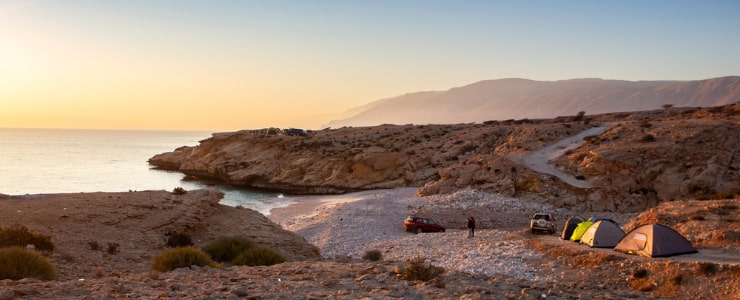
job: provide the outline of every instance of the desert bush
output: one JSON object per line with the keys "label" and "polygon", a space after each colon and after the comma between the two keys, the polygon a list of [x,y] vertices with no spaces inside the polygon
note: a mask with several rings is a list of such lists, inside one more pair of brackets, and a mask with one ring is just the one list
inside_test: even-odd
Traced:
{"label": "desert bush", "polygon": [[580,111],[580,113],[579,111],[575,117],[574,116],[572,120],[578,122],[578,121],[582,121],[584,117],[585,113],[585,111]]}
{"label": "desert bush", "polygon": [[648,276],[648,270],[643,268],[641,268],[634,271],[633,276],[635,278],[644,278]]}
{"label": "desert bush", "polygon": [[640,141],[643,142],[651,142],[655,141],[655,136],[651,134],[647,134],[642,137],[641,137]]}
{"label": "desert bush", "polygon": [[187,193],[187,192],[184,188],[180,187],[175,187],[177,188],[174,188],[172,193],[176,195],[183,195]]}
{"label": "desert bush", "polygon": [[259,247],[256,247],[245,250],[238,255],[232,260],[232,264],[242,266],[268,266],[282,263],[286,261],[285,257],[269,248]]}
{"label": "desert bush", "polygon": [[694,215],[690,215],[688,218],[690,219],[688,220],[701,221],[705,220],[705,217],[701,215],[696,214]]}
{"label": "desert bush", "polygon": [[115,254],[119,252],[118,247],[121,246],[117,243],[108,243],[108,246],[106,252],[109,254]]}
{"label": "desert bush", "polygon": [[198,248],[191,246],[174,248],[163,251],[154,258],[152,269],[161,272],[168,272],[180,268],[189,267],[194,265],[199,266],[217,266],[208,255]]}
{"label": "desert bush", "polygon": [[429,281],[437,278],[444,274],[445,270],[444,268],[432,265],[432,264],[425,261],[425,258],[421,257],[418,257],[413,259],[409,260],[410,265],[404,271],[401,275],[401,279],[412,281]]}
{"label": "desert bush", "polygon": [[209,254],[212,259],[219,262],[225,262],[234,260],[238,255],[247,250],[257,246],[251,241],[245,238],[237,237],[230,237],[228,238],[223,238],[210,243],[204,248],[204,251]]}
{"label": "desert bush", "polygon": [[370,250],[366,251],[363,257],[363,259],[373,261],[378,261],[382,259],[382,255],[381,251],[377,250]]}
{"label": "desert bush", "polygon": [[193,245],[191,237],[189,235],[182,233],[177,233],[170,235],[167,240],[167,246],[174,248],[176,247],[180,247],[191,246]]}
{"label": "desert bush", "polygon": [[670,278],[670,282],[675,285],[681,285],[681,284],[683,280],[684,279],[682,274],[676,274]]}
{"label": "desert bush", "polygon": [[89,241],[88,244],[90,250],[97,251],[101,249],[101,248],[98,242],[96,241]]}
{"label": "desert bush", "polygon": [[713,263],[707,262],[699,262],[697,265],[698,270],[700,274],[707,275],[712,275],[717,272],[717,265]]}
{"label": "desert bush", "polygon": [[16,224],[5,228],[0,228],[0,248],[11,247],[25,247],[30,244],[34,245],[35,249],[43,251],[54,251],[54,246],[49,236],[34,232],[32,232],[27,228],[25,226]]}
{"label": "desert bush", "polygon": [[19,247],[11,247],[9,248],[0,249],[0,280],[8,279],[15,280],[26,278],[35,278],[43,280],[50,280],[55,278],[55,268],[44,256],[34,251]]}

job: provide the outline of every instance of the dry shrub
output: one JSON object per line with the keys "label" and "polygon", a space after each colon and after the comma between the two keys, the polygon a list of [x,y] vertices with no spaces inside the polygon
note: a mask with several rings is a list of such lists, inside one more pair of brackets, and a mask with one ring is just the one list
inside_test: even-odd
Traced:
{"label": "dry shrub", "polygon": [[717,272],[717,265],[713,263],[705,262],[698,262],[697,265],[697,269],[698,273],[708,276],[713,275]]}
{"label": "dry shrub", "polygon": [[15,280],[26,278],[35,278],[43,280],[52,280],[55,276],[55,268],[45,257],[35,251],[17,247],[0,249],[0,280],[8,279]]}
{"label": "dry shrub", "polygon": [[11,247],[25,247],[30,244],[34,245],[35,249],[43,251],[54,251],[54,246],[49,236],[34,232],[32,232],[27,228],[25,226],[16,224],[5,228],[0,228],[0,248]]}
{"label": "dry shrub", "polygon": [[193,245],[191,237],[189,235],[182,233],[177,233],[170,235],[167,240],[167,246],[174,248],[177,247],[182,247],[191,246]]}
{"label": "dry shrub", "polygon": [[286,261],[286,258],[282,255],[276,252],[271,249],[262,247],[256,247],[254,248],[248,249],[242,252],[238,255],[232,260],[232,264],[242,266],[268,266],[282,263]]}
{"label": "dry shrub", "polygon": [[89,241],[88,243],[89,249],[94,251],[98,251],[102,248],[101,247],[97,241]]}
{"label": "dry shrub", "polygon": [[195,247],[190,246],[186,247],[182,247],[169,249],[162,252],[155,257],[153,262],[152,269],[161,272],[166,272],[181,268],[193,266],[210,266],[215,267],[216,265],[206,253]]}
{"label": "dry shrub", "polygon": [[426,262],[425,258],[422,257],[418,257],[413,259],[409,260],[410,265],[407,267],[401,275],[401,279],[405,280],[414,281],[422,281],[424,282],[432,280],[441,276],[446,271],[444,268],[432,265],[431,263]]}
{"label": "dry shrub", "polygon": [[647,134],[640,138],[641,143],[642,142],[646,142],[644,143],[650,142],[654,142],[655,140],[655,136],[651,134]]}
{"label": "dry shrub", "polygon": [[172,193],[175,195],[183,195],[187,193],[187,192],[188,191],[181,187],[178,187],[174,188]]}
{"label": "dry shrub", "polygon": [[108,246],[106,252],[111,255],[115,254],[119,252],[118,247],[121,246],[117,243],[109,243],[107,244]]}
{"label": "dry shrub", "polygon": [[697,221],[701,221],[705,220],[705,217],[701,215],[692,215],[688,217],[690,221],[691,220]]}
{"label": "dry shrub", "polygon": [[636,269],[633,273],[633,277],[636,278],[645,278],[648,276],[649,272],[648,270],[643,268],[638,268],[640,269]]}
{"label": "dry shrub", "polygon": [[203,250],[214,260],[220,262],[229,262],[235,259],[240,254],[245,251],[256,247],[256,245],[251,241],[245,238],[239,237],[231,237],[227,238],[223,238],[210,243]]}
{"label": "dry shrub", "polygon": [[363,257],[363,259],[373,261],[379,261],[382,259],[382,255],[381,251],[377,250],[370,250],[366,251]]}

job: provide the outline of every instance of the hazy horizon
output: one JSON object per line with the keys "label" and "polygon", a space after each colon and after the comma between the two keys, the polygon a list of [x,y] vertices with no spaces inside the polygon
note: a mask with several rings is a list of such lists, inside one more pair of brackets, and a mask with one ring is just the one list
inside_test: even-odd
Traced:
{"label": "hazy horizon", "polygon": [[272,127],[317,128],[353,108],[381,99],[419,91],[445,90],[484,80],[504,78],[522,78],[547,81],[586,78],[629,80],[696,80],[735,75],[740,69],[740,1],[656,2],[625,1],[614,3],[574,2],[402,1],[345,2],[329,1],[175,1],[98,1],[0,0],[0,128],[35,128],[217,131]]}

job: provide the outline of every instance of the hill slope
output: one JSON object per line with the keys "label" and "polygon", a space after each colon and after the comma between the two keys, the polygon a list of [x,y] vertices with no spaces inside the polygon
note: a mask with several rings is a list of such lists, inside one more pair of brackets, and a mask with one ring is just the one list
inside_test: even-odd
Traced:
{"label": "hill slope", "polygon": [[585,111],[591,114],[596,114],[627,111],[637,111],[657,109],[665,105],[703,107],[731,104],[740,100],[740,76],[729,76],[696,81],[629,81],[590,79],[580,79],[556,81],[537,81],[522,79],[487,80],[441,92],[419,92],[381,100],[352,110],[353,116],[343,120],[330,121],[327,126],[334,128],[345,126],[370,126],[384,124],[445,124],[527,118],[550,118],[567,115],[572,115],[579,111]]}

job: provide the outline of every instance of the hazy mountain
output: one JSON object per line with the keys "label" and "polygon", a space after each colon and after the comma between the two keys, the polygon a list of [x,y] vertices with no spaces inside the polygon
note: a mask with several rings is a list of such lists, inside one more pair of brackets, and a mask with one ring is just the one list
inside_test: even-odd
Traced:
{"label": "hazy mountain", "polygon": [[329,122],[326,126],[335,128],[345,126],[369,126],[383,124],[447,124],[477,122],[492,120],[548,118],[563,116],[574,115],[581,111],[591,114],[658,109],[667,104],[677,107],[689,106],[702,107],[730,104],[740,100],[740,76],[729,76],[696,81],[632,81],[589,79],[579,79],[555,81],[538,81],[523,79],[504,79],[483,81],[445,91],[415,92],[391,98],[382,99],[348,111],[349,118]]}

